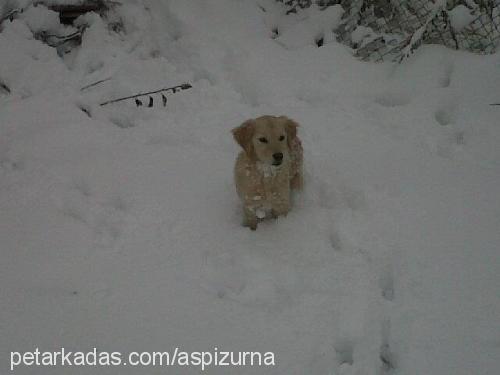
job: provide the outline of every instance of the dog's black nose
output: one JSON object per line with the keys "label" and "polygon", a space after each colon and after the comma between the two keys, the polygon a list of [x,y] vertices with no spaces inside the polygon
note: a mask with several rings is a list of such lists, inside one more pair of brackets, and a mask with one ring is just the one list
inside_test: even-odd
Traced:
{"label": "dog's black nose", "polygon": [[283,153],[274,153],[273,156],[274,159],[279,162],[283,160]]}

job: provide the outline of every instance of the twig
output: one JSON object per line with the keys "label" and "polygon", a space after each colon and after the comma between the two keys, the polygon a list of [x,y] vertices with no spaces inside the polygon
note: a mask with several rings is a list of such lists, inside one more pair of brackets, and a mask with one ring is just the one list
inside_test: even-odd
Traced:
{"label": "twig", "polygon": [[58,43],[61,44],[67,41],[79,38],[81,38],[84,31],[85,31],[86,27],[81,27],[75,32],[70,34],[64,35],[62,35],[50,34],[44,31],[40,32],[35,36],[37,37],[44,41],[48,41],[49,38],[53,38],[61,41]]}
{"label": "twig", "polygon": [[0,81],[0,89],[4,90],[6,93],[10,94],[11,92],[10,88],[4,83]]}
{"label": "twig", "polygon": [[77,31],[70,34],[64,35],[49,34],[45,31],[40,32],[35,34],[35,38],[41,40],[49,45],[53,47],[58,47],[69,41],[77,40],[80,44],[83,33],[87,27],[86,25],[79,27]]}
{"label": "twig", "polygon": [[11,21],[13,20],[14,16],[18,13],[22,13],[23,11],[23,9],[13,9],[2,18],[0,20],[0,24],[4,22],[4,21],[8,19]]}
{"label": "twig", "polygon": [[100,107],[105,105],[122,101],[129,99],[137,98],[143,96],[154,94],[167,91],[172,91],[172,93],[176,93],[179,90],[184,90],[192,88],[192,87],[193,86],[188,83],[184,83],[184,84],[152,91],[137,94],[111,100],[100,103]]}
{"label": "twig", "polygon": [[72,39],[73,39],[82,35],[83,30],[79,30],[75,32],[67,35],[61,35],[63,36],[58,35],[45,33],[46,32],[41,33],[41,36],[48,38],[54,38],[59,39],[65,41]]}
{"label": "twig", "polygon": [[491,103],[493,104],[489,104],[492,106],[500,106],[500,103]]}
{"label": "twig", "polygon": [[87,89],[97,85],[104,82],[108,81],[112,79],[112,77],[107,77],[109,78],[102,79],[93,83],[87,85],[81,88],[80,91],[83,91]]}

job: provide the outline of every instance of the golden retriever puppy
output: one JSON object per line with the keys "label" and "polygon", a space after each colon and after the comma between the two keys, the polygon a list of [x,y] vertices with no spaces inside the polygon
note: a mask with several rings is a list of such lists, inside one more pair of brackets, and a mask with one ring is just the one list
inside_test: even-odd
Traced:
{"label": "golden retriever puppy", "polygon": [[301,189],[303,184],[302,166],[303,162],[303,151],[301,142],[297,135],[298,123],[284,116],[263,116],[256,119],[249,119],[232,131],[235,140],[244,150],[238,155],[235,166],[235,183],[237,192],[243,204],[244,214],[244,225],[256,230],[258,222],[266,217],[275,217],[287,214],[290,209],[290,189]]}

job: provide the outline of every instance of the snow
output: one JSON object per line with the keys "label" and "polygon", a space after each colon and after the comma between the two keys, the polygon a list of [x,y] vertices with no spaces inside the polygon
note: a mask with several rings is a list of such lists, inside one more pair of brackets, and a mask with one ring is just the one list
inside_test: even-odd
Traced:
{"label": "snow", "polygon": [[257,168],[261,174],[265,177],[275,177],[278,172],[280,168],[276,166],[267,164],[265,163],[257,162]]}
{"label": "snow", "polygon": [[[303,21],[291,21],[274,2],[252,1],[214,0],[128,2],[115,9],[114,17],[124,23],[121,33],[112,33],[101,18],[90,13],[81,48],[61,58],[52,48],[34,39],[28,25],[30,17],[5,22],[0,33],[0,78],[12,92],[0,96],[0,322],[1,352],[57,349],[119,351],[211,350],[215,346],[222,350],[275,352],[277,366],[270,368],[205,367],[204,374],[389,374],[494,375],[500,367],[499,315],[500,261],[500,148],[499,107],[487,105],[500,100],[500,55],[478,56],[437,46],[423,46],[400,65],[359,62],[332,38],[319,49],[313,41],[319,31],[328,31],[319,12],[310,11]],[[239,149],[229,131],[247,119],[265,114],[286,115],[302,124],[299,130],[305,153],[305,191],[294,196],[294,207],[287,217],[262,222],[255,232],[241,226],[242,212],[233,184],[233,165]],[[170,96],[167,107],[136,108],[133,101],[99,106],[105,100],[177,84],[190,81],[194,88]],[[178,369],[119,367],[78,368],[83,373],[164,373]],[[67,367],[18,367],[15,373],[67,374]],[[285,33],[273,40],[271,31],[277,24]],[[82,86],[110,77],[108,81],[81,91]],[[195,366],[178,372],[201,373]]]}
{"label": "snow", "polygon": [[[86,0],[40,0],[39,2],[44,4],[48,6],[61,5],[80,5],[86,2],[84,1]],[[99,1],[98,0],[94,0],[95,3]]]}
{"label": "snow", "polygon": [[359,25],[361,26],[356,27],[351,36],[352,41],[355,43],[360,43],[365,38],[370,36],[374,34],[372,29],[368,27],[366,27]]}
{"label": "snow", "polygon": [[262,219],[266,217],[266,210],[259,208],[256,211],[256,217],[260,219]]}
{"label": "snow", "polygon": [[458,5],[449,12],[450,20],[452,28],[457,32],[461,31],[464,28],[470,24],[475,18],[470,9],[463,5]]}
{"label": "snow", "polygon": [[320,10],[320,7],[314,4],[299,14],[291,14],[286,17],[283,16],[283,8],[278,8],[274,6],[267,7],[267,4],[260,4],[268,9],[265,16],[268,21],[267,24],[272,24],[271,32],[275,28],[278,32],[276,39],[278,43],[289,49],[295,49],[310,45],[314,45],[317,40],[322,39],[325,44],[335,40],[334,31],[339,25],[343,12],[343,8],[339,5],[331,6],[324,10]]}
{"label": "snow", "polygon": [[46,7],[42,5],[35,6],[37,7],[32,6],[22,13],[22,19],[34,34],[42,31],[46,31],[49,33],[53,33],[61,27],[59,19],[59,15],[57,12],[50,10]]}

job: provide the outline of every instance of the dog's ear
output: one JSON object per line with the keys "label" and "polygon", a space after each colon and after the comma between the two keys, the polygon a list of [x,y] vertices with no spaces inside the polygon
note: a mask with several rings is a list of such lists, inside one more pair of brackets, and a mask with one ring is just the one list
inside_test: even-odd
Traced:
{"label": "dog's ear", "polygon": [[285,126],[285,130],[287,134],[287,141],[288,145],[291,149],[292,143],[295,139],[297,136],[297,129],[300,125],[295,121],[286,117],[287,116],[282,116],[286,121]]}
{"label": "dog's ear", "polygon": [[253,146],[252,139],[254,132],[254,121],[255,120],[251,119],[246,121],[242,124],[231,131],[235,140],[245,151],[249,157],[253,157]]}

